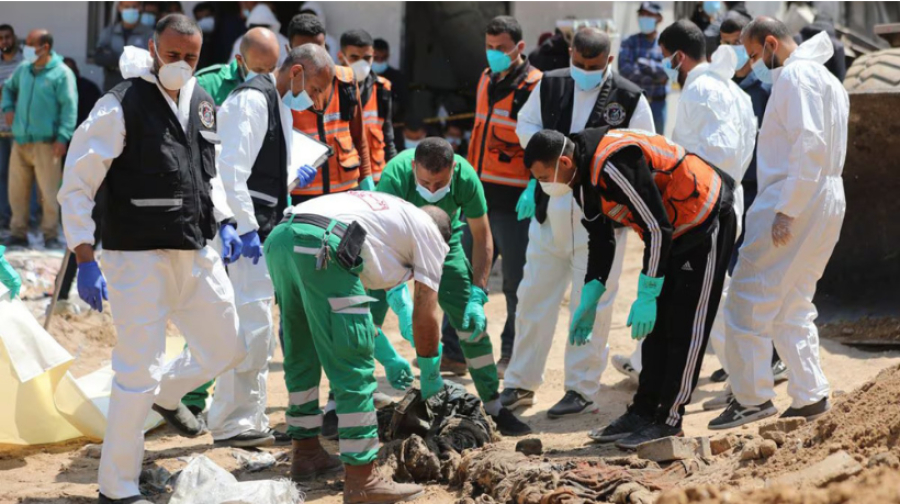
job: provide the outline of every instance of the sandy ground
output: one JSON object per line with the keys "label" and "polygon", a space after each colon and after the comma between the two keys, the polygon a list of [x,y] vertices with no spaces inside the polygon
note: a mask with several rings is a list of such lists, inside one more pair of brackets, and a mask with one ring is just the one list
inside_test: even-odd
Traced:
{"label": "sandy ground", "polygon": [[[36,504],[93,502],[97,495],[96,475],[98,460],[88,455],[83,447],[88,440],[76,440],[63,445],[24,448],[0,447],[0,503],[23,502]],[[603,425],[623,412],[636,387],[609,366],[603,377],[604,393],[597,412],[570,419],[550,420],[545,413],[563,394],[563,361],[568,305],[564,302],[545,376],[545,384],[536,394],[537,404],[520,414],[542,440],[545,450],[552,450],[558,455],[581,456],[621,455],[616,449],[592,444],[586,435],[591,429]],[[283,462],[270,470],[257,473],[241,471],[231,449],[212,447],[212,439],[208,436],[192,439],[180,438],[167,427],[147,435],[145,468],[160,466],[172,472],[184,467],[188,456],[203,453],[243,480],[286,477],[290,466]],[[850,392],[875,376],[882,368],[899,363],[900,351],[862,351],[827,340],[822,342],[821,353],[824,369],[835,391]],[[641,242],[635,237],[630,243],[619,297],[616,301],[610,341],[611,355],[631,352],[634,346],[625,323],[630,305],[634,298],[641,259]],[[79,353],[79,359],[92,365],[76,363],[76,374],[85,374],[110,357],[112,341],[105,333],[76,328],[72,333],[52,328],[52,332],[68,350]],[[701,382],[685,417],[684,428],[687,434],[697,436],[713,434],[705,427],[718,412],[703,412],[699,404],[721,390],[722,385],[709,382],[708,375],[720,366],[715,358],[708,353],[704,362]],[[273,426],[284,429],[284,412],[288,401],[279,351],[272,364],[269,382],[269,410]],[[341,503],[340,481],[319,481],[306,489],[308,502]],[[490,334],[499,335],[504,322],[505,304],[501,295],[492,295],[487,307]],[[427,495],[419,501],[425,503],[454,502],[457,498],[455,494],[435,485],[429,487]],[[403,356],[410,360],[415,352],[401,339],[391,315],[385,330]],[[785,384],[780,384],[775,404],[782,410],[790,406]],[[382,391],[396,398],[402,395],[388,386],[379,366],[378,376]],[[475,393],[471,380],[465,377],[458,380]],[[513,449],[516,440],[508,439],[501,442],[501,446]],[[169,494],[162,494],[153,499],[158,503],[168,502]],[[108,323],[108,318],[93,314],[97,323]],[[326,447],[336,452],[336,443],[327,442]],[[494,351],[499,355],[500,346],[497,340]],[[286,449],[272,448],[276,455]]]}

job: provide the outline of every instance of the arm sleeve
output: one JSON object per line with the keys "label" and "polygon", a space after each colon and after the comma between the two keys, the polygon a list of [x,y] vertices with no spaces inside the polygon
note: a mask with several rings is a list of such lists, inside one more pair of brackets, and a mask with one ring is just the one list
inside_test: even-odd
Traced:
{"label": "arm sleeve", "polygon": [[409,211],[416,212],[415,216],[409,219],[411,231],[407,237],[413,252],[413,279],[425,285],[436,292],[438,291],[443,270],[444,261],[450,249],[439,232],[437,227],[428,215],[417,208],[409,206]]}
{"label": "arm sleeve", "polygon": [[268,109],[265,97],[261,92],[254,90],[245,90],[239,93],[233,94],[223,103],[217,114],[218,132],[221,139],[221,152],[217,160],[217,171],[222,183],[227,204],[234,213],[238,233],[243,234],[258,229],[258,223],[255,217],[254,206],[247,184],[254,162],[262,147],[268,126]]}
{"label": "arm sleeve", "polygon": [[75,78],[72,72],[65,68],[63,79],[58,84],[56,90],[56,96],[59,106],[60,114],[59,125],[56,136],[56,141],[66,143],[71,140],[76,123],[78,106],[78,97]]}
{"label": "arm sleeve", "polygon": [[642,94],[639,99],[629,123],[628,127],[631,129],[638,129],[652,132],[656,132],[652,111],[646,97]]}
{"label": "arm sleeve", "polygon": [[742,118],[737,108],[720,92],[714,89],[695,89],[684,92],[680,102],[673,137],[674,142],[726,172],[736,181],[742,180],[743,172],[742,146],[744,139],[742,132]]}
{"label": "arm sleeve", "polygon": [[124,117],[120,103],[111,95],[105,95],[95,105],[88,117],[74,133],[66,159],[62,185],[58,193],[58,200],[61,206],[63,226],[68,246],[72,251],[80,244],[94,244],[95,225],[91,216],[95,203],[94,199],[97,191],[105,178],[113,160],[122,153],[126,135]]}
{"label": "arm sleeve", "polygon": [[386,106],[385,117],[382,128],[385,147],[385,162],[389,161],[397,155],[396,145],[394,139],[394,129],[392,121],[393,105],[392,96],[390,92],[385,92],[386,97],[385,104]]}
{"label": "arm sleeve", "polygon": [[[22,66],[20,65],[14,72],[10,78],[6,80],[2,87],[2,101],[0,101],[0,108],[4,113],[11,112],[15,110],[16,101],[18,93],[18,80]],[[11,128],[13,125],[6,125]]]}
{"label": "arm sleeve", "polygon": [[118,68],[118,64],[121,53],[117,53],[113,51],[111,41],[113,33],[113,25],[106,28],[102,31],[96,47],[93,59],[96,64],[108,68]]}
{"label": "arm sleeve", "polygon": [[640,73],[637,67],[636,61],[637,57],[636,52],[633,46],[633,37],[628,37],[622,42],[618,58],[618,68],[621,75],[634,82]]}
{"label": "arm sleeve", "polygon": [[[363,118],[363,110],[361,104],[358,104],[355,109],[354,116],[350,124],[350,129],[351,135],[360,159],[359,172],[359,179],[360,181],[367,177],[372,175],[370,154],[364,131]],[[358,103],[362,102],[358,99]]]}
{"label": "arm sleeve", "polygon": [[406,199],[407,190],[406,183],[407,178],[403,175],[411,168],[408,160],[413,156],[401,153],[386,164],[382,174],[381,178],[376,187],[376,191]]}
{"label": "arm sleeve", "polygon": [[460,188],[458,195],[462,210],[466,218],[479,218],[486,214],[488,209],[484,192],[483,186],[475,170],[468,161],[459,156],[455,156],[456,161],[460,166],[461,173],[459,178]]}
{"label": "arm sleeve", "polygon": [[606,287],[615,255],[616,242],[614,230],[611,221],[602,216],[592,221],[583,219],[582,224],[588,232],[588,260],[585,281],[587,283],[593,280],[598,280]]}
{"label": "arm sleeve", "polygon": [[780,103],[775,103],[788,138],[784,138],[785,144],[791,145],[785,168],[787,176],[781,187],[780,196],[774,210],[795,218],[808,206],[816,192],[822,173],[822,167],[828,163],[827,154],[831,146],[827,143],[825,134],[833,125],[827,124],[821,94],[801,83],[781,78],[777,83],[778,90],[773,89],[772,97],[779,96]]}
{"label": "arm sleeve", "polygon": [[522,149],[526,148],[531,137],[543,129],[541,110],[541,99],[540,97],[542,81],[539,81],[534,88],[525,104],[523,105],[518,114],[516,132]]}
{"label": "arm sleeve", "polygon": [[211,181],[211,197],[213,205],[213,209],[214,217],[217,223],[221,223],[224,221],[234,219],[234,213],[228,203],[221,177],[217,174]]}
{"label": "arm sleeve", "polygon": [[640,149],[630,147],[621,150],[609,158],[602,171],[603,181],[607,185],[603,195],[609,200],[625,205],[629,210],[636,223],[641,227],[645,245],[642,272],[649,277],[663,277],[671,248],[673,229],[649,167]]}

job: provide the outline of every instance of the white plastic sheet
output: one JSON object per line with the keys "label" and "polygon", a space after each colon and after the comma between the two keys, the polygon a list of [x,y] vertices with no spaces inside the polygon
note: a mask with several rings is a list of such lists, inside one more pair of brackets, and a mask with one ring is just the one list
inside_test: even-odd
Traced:
{"label": "white plastic sheet", "polygon": [[303,502],[303,497],[297,487],[287,479],[238,482],[232,474],[217,465],[204,455],[193,459],[178,475],[169,504],[298,504]]}

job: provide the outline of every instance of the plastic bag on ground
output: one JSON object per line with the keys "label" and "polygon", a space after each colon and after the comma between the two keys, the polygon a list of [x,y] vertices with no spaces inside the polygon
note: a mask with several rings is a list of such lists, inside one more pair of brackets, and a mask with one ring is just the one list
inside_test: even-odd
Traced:
{"label": "plastic bag on ground", "polygon": [[173,487],[173,494],[168,504],[298,504],[305,501],[298,488],[287,479],[238,482],[233,475],[204,456],[200,456],[193,459],[179,474]]}

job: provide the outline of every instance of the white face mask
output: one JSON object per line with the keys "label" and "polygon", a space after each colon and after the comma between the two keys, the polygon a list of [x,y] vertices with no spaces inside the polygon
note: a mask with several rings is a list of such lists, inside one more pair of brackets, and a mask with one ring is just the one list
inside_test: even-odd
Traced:
{"label": "white face mask", "polygon": [[560,159],[565,149],[566,141],[564,141],[564,144],[556,163],[553,181],[549,182],[540,182],[543,192],[552,197],[558,197],[563,196],[573,191],[569,184],[574,178],[575,174],[574,170],[570,181],[566,183],[558,182],[559,159]]}
{"label": "white face mask", "polygon": [[[415,167],[413,167],[414,175],[416,179],[416,188],[419,195],[426,201],[433,204],[439,201],[449,194],[451,186],[450,183],[434,192],[432,192],[420,184],[415,171]],[[451,168],[451,173],[454,168]],[[452,181],[452,175],[451,177],[451,183]]]}
{"label": "white face mask", "polygon": [[357,82],[362,82],[366,80],[369,75],[371,71],[371,64],[367,61],[361,59],[350,65],[349,65],[353,71]]}
{"label": "white face mask", "polygon": [[193,75],[193,68],[187,62],[182,60],[172,63],[164,63],[157,52],[157,58],[160,64],[158,72],[158,79],[161,85],[168,90],[173,91],[180,91]]}

